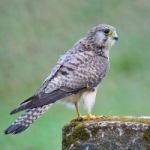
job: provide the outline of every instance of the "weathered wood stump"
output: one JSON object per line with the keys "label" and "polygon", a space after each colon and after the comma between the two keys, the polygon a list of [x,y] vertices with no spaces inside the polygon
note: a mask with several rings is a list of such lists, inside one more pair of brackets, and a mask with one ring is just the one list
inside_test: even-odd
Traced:
{"label": "weathered wood stump", "polygon": [[103,116],[98,119],[93,120],[73,121],[69,123],[71,124],[66,125],[63,129],[62,145],[62,149],[65,150],[150,150],[150,118],[148,117],[107,117]]}

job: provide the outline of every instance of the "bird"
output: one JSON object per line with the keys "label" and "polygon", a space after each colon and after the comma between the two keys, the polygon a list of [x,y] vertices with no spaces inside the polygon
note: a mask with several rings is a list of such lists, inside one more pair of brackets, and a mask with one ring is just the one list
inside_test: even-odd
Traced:
{"label": "bird", "polygon": [[109,69],[109,53],[110,49],[118,39],[116,28],[108,24],[98,24],[90,29],[85,35],[85,36],[78,41],[64,54],[59,58],[54,67],[51,71],[50,74],[44,81],[35,93],[27,99],[22,102],[18,107],[10,112],[11,115],[19,112],[24,111],[24,113],[13,123],[6,129],[4,131],[5,134],[17,134],[22,132],[25,130],[36,120],[50,108],[54,103],[58,101],[63,101],[70,102],[74,105],[77,115],[76,119],[82,117],[80,113],[78,103],[82,100],[87,112],[87,119],[92,119],[95,117],[91,113],[93,107],[95,102],[97,90],[98,86],[106,75]]}

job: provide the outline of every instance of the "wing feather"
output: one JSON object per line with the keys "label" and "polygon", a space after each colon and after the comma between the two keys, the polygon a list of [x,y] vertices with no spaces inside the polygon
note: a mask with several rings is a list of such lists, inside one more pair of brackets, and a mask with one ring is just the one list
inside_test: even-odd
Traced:
{"label": "wing feather", "polygon": [[26,100],[22,103],[21,104],[20,106],[10,112],[10,114],[14,114],[21,111],[28,109],[30,109],[38,107],[52,103],[53,103],[58,100],[63,98],[72,94],[73,93],[69,92],[58,89],[59,90],[56,90],[50,93],[44,93],[40,96],[33,96],[33,97]]}
{"label": "wing feather", "polygon": [[100,56],[96,55],[93,52],[89,51],[83,52],[70,54],[68,53],[60,59],[50,75],[45,81],[38,91],[37,91],[35,95],[22,102],[18,108],[14,109],[11,113],[12,114],[19,112],[23,110],[30,109],[50,104],[55,102],[66,97],[76,93],[81,90],[85,88],[92,88],[97,86],[106,74],[108,66],[108,60]]}

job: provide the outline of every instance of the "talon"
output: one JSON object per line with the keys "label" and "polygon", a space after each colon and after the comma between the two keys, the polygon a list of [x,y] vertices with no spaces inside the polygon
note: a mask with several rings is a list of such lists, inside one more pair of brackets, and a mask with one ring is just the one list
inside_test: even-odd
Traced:
{"label": "talon", "polygon": [[71,120],[71,122],[78,121],[83,121],[84,120],[84,116],[81,116],[77,117]]}
{"label": "talon", "polygon": [[101,116],[91,115],[93,114],[88,114],[88,116],[90,120],[99,119],[101,118]]}
{"label": "talon", "polygon": [[82,116],[83,120],[91,120],[100,119],[101,117],[102,116],[97,116],[90,114],[86,115],[88,116]]}
{"label": "talon", "polygon": [[97,116],[90,114],[86,115],[88,116],[80,116],[75,118],[70,121],[72,122],[77,121],[81,121],[92,120],[99,119],[103,116]]}
{"label": "talon", "polygon": [[93,120],[96,119],[96,116],[91,114],[88,114],[87,117],[89,120]]}
{"label": "talon", "polygon": [[74,103],[77,114],[77,118],[72,119],[71,122],[75,121],[79,121],[90,120],[100,119],[102,117],[100,116],[96,116],[89,113],[87,116],[81,116],[80,113],[77,102]]}

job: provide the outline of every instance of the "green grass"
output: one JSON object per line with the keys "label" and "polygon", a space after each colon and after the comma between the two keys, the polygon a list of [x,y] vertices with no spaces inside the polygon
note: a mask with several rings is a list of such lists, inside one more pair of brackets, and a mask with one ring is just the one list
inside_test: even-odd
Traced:
{"label": "green grass", "polygon": [[[150,115],[150,103],[149,99],[150,95],[149,88],[150,90],[150,68],[149,70],[150,62],[149,60],[150,52],[149,46],[150,32],[149,26],[150,22],[149,13],[150,15],[150,1],[146,0],[142,1],[138,0],[132,1],[128,0],[124,1],[116,0],[111,1],[109,0],[77,0],[73,1],[67,0],[46,0],[40,1],[34,0],[30,1],[26,0],[1,0],[0,3],[0,113],[1,117],[0,128],[0,149],[5,150],[39,150],[43,149],[45,150],[52,149],[61,150],[61,130],[64,124],[74,117],[74,112],[63,105],[57,104],[41,118],[29,129],[21,135],[13,136],[5,136],[2,132],[17,116],[9,116],[8,113],[22,101],[33,93],[39,86],[43,80],[49,73],[59,56],[69,48],[78,40],[83,37],[89,28],[99,23],[108,23],[113,25],[117,28],[120,39],[118,43],[113,47],[110,53],[111,68],[106,78],[102,83],[97,95],[97,100],[93,112],[97,114],[110,115]],[[85,114],[84,110],[81,111]]]}

